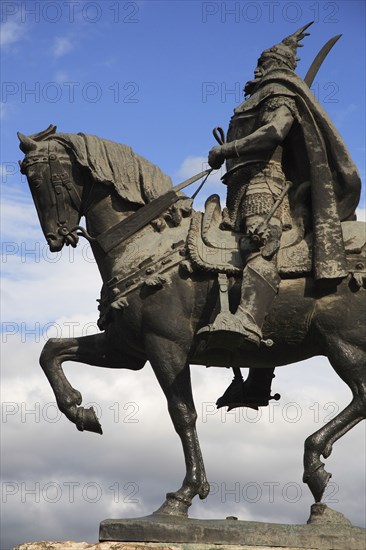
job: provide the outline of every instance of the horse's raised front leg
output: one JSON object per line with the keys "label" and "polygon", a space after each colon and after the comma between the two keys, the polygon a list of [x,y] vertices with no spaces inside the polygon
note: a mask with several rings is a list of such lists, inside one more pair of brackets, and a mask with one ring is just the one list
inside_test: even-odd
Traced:
{"label": "horse's raised front leg", "polygon": [[175,343],[155,336],[148,341],[149,357],[152,366],[159,383],[163,390],[167,400],[169,413],[175,429],[181,440],[185,457],[186,473],[182,486],[177,491],[168,493],[165,502],[154,514],[187,516],[193,498],[197,495],[202,499],[207,498],[209,491],[209,486],[206,476],[196,429],[196,423],[197,415],[193,400],[189,365],[187,361],[187,354]]}
{"label": "horse's raised front leg", "polygon": [[82,396],[80,392],[72,387],[65,375],[61,365],[65,361],[74,361],[107,368],[128,368],[137,370],[143,366],[144,362],[138,361],[125,364],[123,355],[113,351],[107,343],[106,333],[92,335],[76,338],[67,338],[63,339],[53,338],[49,339],[43,349],[40,358],[40,364],[46,375],[54,392],[59,409],[81,431],[86,430],[102,434],[102,430],[98,419],[93,408],[86,409],[81,406]]}
{"label": "horse's raised front leg", "polygon": [[323,427],[307,438],[305,442],[304,463],[304,472],[303,481],[308,484],[316,502],[320,502],[331,475],[324,468],[324,464],[320,459],[321,454],[325,459],[331,455],[333,444],[353,427],[366,417],[366,354],[358,348],[342,343],[339,339],[333,341],[330,345],[328,357],[333,367],[339,375],[349,386],[353,394],[353,398],[350,404],[340,413]]}

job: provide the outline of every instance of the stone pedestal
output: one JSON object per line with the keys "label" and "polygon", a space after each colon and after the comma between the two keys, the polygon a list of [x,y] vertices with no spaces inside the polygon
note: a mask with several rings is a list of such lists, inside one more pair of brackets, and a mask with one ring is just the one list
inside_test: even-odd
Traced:
{"label": "stone pedestal", "polygon": [[242,521],[231,518],[224,520],[205,520],[163,517],[154,515],[135,519],[111,519],[103,521],[100,526],[100,541],[156,542],[162,544],[174,541],[173,548],[188,550],[211,550],[214,545],[215,550],[221,546],[228,550],[236,548],[240,549],[276,548],[316,550],[366,550],[366,530],[361,528],[353,527],[347,519],[341,514],[331,511],[325,507],[322,511],[316,508],[316,514],[313,509],[307,525],[295,525]]}
{"label": "stone pedestal", "polygon": [[19,545],[12,550],[190,550],[366,550],[366,529],[355,527],[341,514],[320,503],[312,505],[309,519],[307,525],[293,525],[243,521],[230,517],[225,520],[203,520],[154,515],[142,518],[124,519],[107,519],[100,523],[100,542],[91,544],[83,542],[36,542]]}
{"label": "stone pedestal", "polygon": [[[83,542],[76,542],[69,541],[65,542],[39,542],[22,544],[12,550],[150,550],[239,550],[304,550],[304,547],[266,546],[229,545],[195,544],[179,544],[173,543],[169,544],[149,543],[143,543],[139,544],[133,543],[107,542],[91,544]],[[317,550],[307,546],[306,550]],[[347,546],[343,550],[348,550]],[[364,550],[364,546],[359,550]]]}
{"label": "stone pedestal", "polygon": [[[83,542],[76,542],[68,541],[66,542],[44,542],[28,543],[18,546],[13,550],[150,550],[240,550],[304,550],[304,547],[271,546],[233,545],[193,544],[179,544],[173,543],[169,544],[151,543],[142,543],[138,544],[134,543],[107,542],[91,544]],[[307,546],[305,550],[316,550],[318,549]],[[360,550],[364,550],[366,547],[365,545],[357,547]],[[343,550],[348,550],[349,546],[344,546]]]}
{"label": "stone pedestal", "polygon": [[167,545],[144,543],[139,544],[133,543],[112,542],[96,543],[92,543],[69,541],[59,542],[42,541],[38,542],[33,542],[21,544],[12,550],[146,550],[150,548],[157,550],[176,550],[181,548],[171,545]]}

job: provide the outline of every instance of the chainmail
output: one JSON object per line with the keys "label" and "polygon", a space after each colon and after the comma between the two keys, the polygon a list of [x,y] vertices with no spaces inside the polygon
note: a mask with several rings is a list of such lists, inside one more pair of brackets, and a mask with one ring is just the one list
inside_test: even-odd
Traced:
{"label": "chainmail", "polygon": [[[229,219],[227,221],[233,230],[238,231],[242,231],[247,217],[254,215],[264,215],[268,213],[272,207],[275,201],[282,191],[285,185],[286,180],[280,163],[276,161],[265,161],[261,162],[256,162],[244,165],[231,174],[227,179],[227,207]],[[286,196],[279,207],[275,214],[276,218],[280,219],[282,225],[285,229],[291,227],[291,219],[290,215],[288,197]]]}

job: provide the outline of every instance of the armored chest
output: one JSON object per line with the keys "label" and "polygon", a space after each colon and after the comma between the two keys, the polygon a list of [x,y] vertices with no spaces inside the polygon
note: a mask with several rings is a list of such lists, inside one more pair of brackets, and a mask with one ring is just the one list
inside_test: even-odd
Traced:
{"label": "armored chest", "polygon": [[253,109],[247,110],[239,110],[240,106],[237,110],[235,110],[230,122],[227,135],[227,141],[229,142],[240,139],[245,138],[256,130],[259,124],[258,120],[259,116],[258,110]]}

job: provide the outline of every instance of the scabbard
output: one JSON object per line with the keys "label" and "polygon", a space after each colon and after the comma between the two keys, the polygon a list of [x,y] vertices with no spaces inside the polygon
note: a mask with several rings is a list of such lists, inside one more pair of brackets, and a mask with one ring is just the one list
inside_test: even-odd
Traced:
{"label": "scabbard", "polygon": [[200,178],[211,173],[212,169],[206,169],[176,186],[170,191],[146,204],[141,208],[108,230],[96,237],[96,240],[106,254],[119,244],[136,233],[153,220],[161,215],[166,210],[176,202],[180,198],[184,196],[176,194],[177,192],[192,184]]}
{"label": "scabbard", "polygon": [[96,239],[98,243],[106,254],[108,252],[119,244],[136,233],[145,226],[161,214],[177,201],[181,197],[173,190],[172,190],[150,202],[105,232],[99,235]]}
{"label": "scabbard", "polygon": [[286,180],[286,184],[284,188],[281,193],[276,200],[269,213],[267,214],[265,219],[262,225],[267,225],[272,217],[279,207],[283,201],[289,190],[292,185],[292,182]]}

